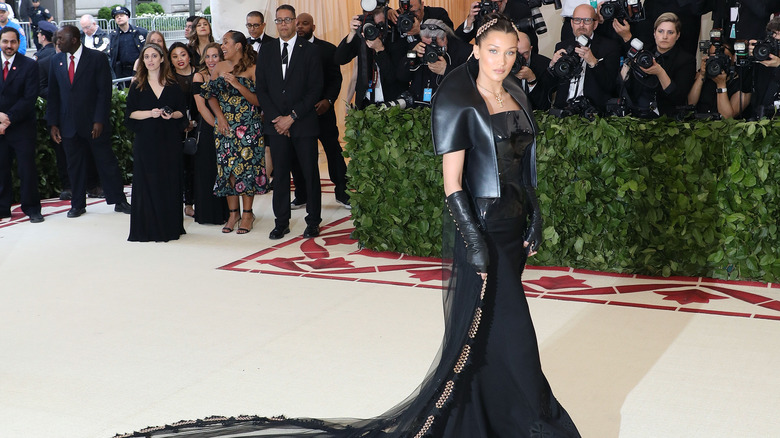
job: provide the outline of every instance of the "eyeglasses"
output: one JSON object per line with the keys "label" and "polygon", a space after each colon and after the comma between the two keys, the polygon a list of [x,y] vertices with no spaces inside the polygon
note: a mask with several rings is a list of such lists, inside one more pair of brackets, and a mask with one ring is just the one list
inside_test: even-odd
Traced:
{"label": "eyeglasses", "polygon": [[421,24],[420,27],[421,30],[427,30],[434,31],[438,30],[445,31],[440,26],[433,24]]}
{"label": "eyeglasses", "polygon": [[247,23],[246,26],[247,29],[255,29],[260,28],[260,27],[265,25],[264,23],[260,24],[257,24]]}
{"label": "eyeglasses", "polygon": [[587,25],[591,24],[594,20],[593,18],[572,17],[570,21],[574,24],[578,24],[584,23]]}
{"label": "eyeglasses", "polygon": [[282,19],[280,18],[278,18],[274,19],[274,23],[277,24],[281,24],[283,23],[288,24],[292,23],[293,20],[294,22],[294,18],[288,17]]}

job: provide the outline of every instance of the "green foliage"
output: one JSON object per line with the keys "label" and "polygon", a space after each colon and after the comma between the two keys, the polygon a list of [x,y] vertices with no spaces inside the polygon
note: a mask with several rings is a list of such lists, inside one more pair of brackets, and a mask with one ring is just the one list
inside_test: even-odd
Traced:
{"label": "green foliage", "polygon": [[[39,191],[42,199],[57,197],[61,188],[57,172],[56,159],[48,127],[44,118],[46,110],[46,101],[39,98],[36,104],[36,110],[38,118],[36,158],[36,163],[39,176]],[[112,147],[118,159],[120,171],[125,185],[132,181],[132,151],[133,133],[126,128],[124,123],[125,111],[126,92],[114,89],[112,95],[111,112]],[[19,203],[19,182],[16,166],[12,165],[12,179],[14,187],[14,203]]]}
{"label": "green foliage", "polygon": [[404,111],[396,107],[384,111],[372,106],[362,111],[351,110],[346,120],[345,142],[345,155],[351,158],[347,173],[350,187],[357,191],[351,196],[352,216],[356,228],[353,237],[359,240],[363,246],[380,251],[390,251],[423,256],[441,256],[441,226],[443,199],[441,158],[436,156],[431,145],[429,124],[430,109]]}
{"label": "green foliage", "polygon": [[153,2],[145,2],[141,3],[139,2],[136,7],[135,12],[136,16],[149,15],[159,15],[164,14],[163,8],[159,3]]}
{"label": "green foliage", "polygon": [[115,4],[110,7],[102,7],[99,9],[97,18],[99,19],[103,19],[109,22],[112,18],[111,12],[115,7],[124,5]]}
{"label": "green foliage", "polygon": [[[578,117],[559,119],[540,112],[536,114],[541,131],[538,140],[539,197],[545,223],[544,244],[532,263],[603,271],[666,276],[675,275],[751,279],[776,283],[780,277],[780,235],[776,219],[780,214],[780,122],[706,121],[680,122],[663,119],[650,121],[627,118],[597,119],[592,123]],[[359,191],[353,197],[356,237],[366,247],[424,256],[439,255],[442,196],[440,162],[433,154],[429,133],[429,110],[368,110],[351,112],[347,118],[347,151],[352,158],[349,169],[351,187]],[[428,221],[423,233],[421,220]]]}
{"label": "green foliage", "polygon": [[204,15],[209,15],[211,14],[211,10],[209,5],[203,12]]}

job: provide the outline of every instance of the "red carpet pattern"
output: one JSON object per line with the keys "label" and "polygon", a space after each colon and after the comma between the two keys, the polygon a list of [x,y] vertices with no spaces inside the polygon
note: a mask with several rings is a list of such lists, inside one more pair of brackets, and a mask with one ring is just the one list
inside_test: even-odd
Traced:
{"label": "red carpet pattern", "polygon": [[[526,295],[530,297],[673,311],[700,313],[726,316],[780,320],[780,285],[740,281],[731,281],[686,277],[661,278],[632,275],[604,273],[566,268],[528,266],[524,274]],[[244,272],[281,275],[437,289],[442,287],[442,276],[449,276],[450,272],[442,269],[440,259],[416,257],[386,252],[378,252],[359,248],[358,242],[350,238],[353,228],[348,216],[322,227],[320,237],[313,239],[295,237],[224,266],[219,269]]]}

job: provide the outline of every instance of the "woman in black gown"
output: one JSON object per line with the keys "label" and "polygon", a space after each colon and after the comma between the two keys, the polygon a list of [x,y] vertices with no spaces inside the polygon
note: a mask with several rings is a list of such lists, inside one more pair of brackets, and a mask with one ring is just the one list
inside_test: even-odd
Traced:
{"label": "woman in black gown", "polygon": [[[196,106],[193,98],[192,89],[192,85],[193,79],[196,69],[193,65],[189,49],[183,42],[175,42],[170,47],[168,51],[168,58],[175,78],[186,98],[187,105],[185,114],[188,119],[188,124],[182,134],[182,141],[186,137],[190,137],[194,138],[197,134],[196,127]],[[191,217],[194,217],[194,159],[192,155],[184,154],[183,159],[183,192],[184,214]]]}
{"label": "woman in black gown", "polygon": [[175,424],[162,430],[186,432],[188,438],[240,436],[252,437],[389,438],[455,437],[460,438],[574,438],[581,437],[568,414],[556,400],[541,370],[537,341],[521,281],[526,258],[535,254],[541,239],[541,217],[535,193],[535,122],[527,98],[516,80],[508,75],[516,57],[518,38],[515,28],[505,16],[490,14],[478,30],[472,60],[454,70],[443,80],[432,103],[432,131],[436,151],[444,156],[444,189],[447,203],[460,232],[453,233],[452,276],[444,294],[445,334],[438,356],[420,386],[407,399],[374,419],[343,421],[249,417],[208,419],[193,428]]}
{"label": "woman in black gown", "polygon": [[203,85],[212,79],[215,68],[218,62],[224,60],[223,53],[218,43],[209,43],[204,50],[199,71],[193,76],[192,91],[199,116],[197,131],[199,131],[198,146],[194,159],[195,172],[194,185],[195,214],[194,219],[197,223],[203,224],[220,225],[224,224],[228,218],[228,208],[226,198],[214,195],[214,188],[217,176],[217,154],[214,134],[215,116],[208,106],[205,98],[201,95]]}
{"label": "woman in black gown", "polygon": [[147,44],[141,51],[136,79],[131,86],[126,100],[126,124],[135,134],[133,149],[134,166],[133,171],[131,223],[129,241],[162,241],[177,240],[184,232],[181,204],[182,184],[182,145],[181,134],[187,122],[184,113],[186,106],[185,97],[173,77],[163,49],[155,44]]}

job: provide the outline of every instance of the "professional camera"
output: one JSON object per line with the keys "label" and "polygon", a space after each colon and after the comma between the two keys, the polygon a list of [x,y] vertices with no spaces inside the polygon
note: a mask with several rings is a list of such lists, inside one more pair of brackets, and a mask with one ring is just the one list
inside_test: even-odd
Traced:
{"label": "professional camera", "polygon": [[[725,52],[725,48],[722,43],[722,29],[713,29],[710,33],[710,41],[700,41],[700,49],[702,53],[709,56],[706,62],[705,70],[707,77],[712,78],[717,76],[724,72],[731,74],[733,70],[731,59]],[[711,55],[708,54],[711,47],[715,47],[715,53]]]}
{"label": "professional camera", "polygon": [[626,98],[612,98],[607,101],[606,106],[606,116],[611,116],[624,117],[630,115],[630,106]]}
{"label": "professional camera", "polygon": [[413,108],[415,104],[413,97],[408,90],[402,93],[397,99],[380,104],[380,108],[387,109],[398,106],[402,109]]}
{"label": "professional camera", "polygon": [[484,0],[479,3],[480,10],[478,16],[484,16],[493,13],[499,12],[499,3],[491,0]]}
{"label": "professional camera", "polygon": [[644,44],[640,39],[635,38],[630,41],[630,48],[627,54],[628,61],[634,66],[646,69],[652,67],[655,57],[653,53],[648,50],[644,49]]}
{"label": "professional camera", "polygon": [[[548,29],[540,9],[543,3],[543,0],[528,0],[527,2],[530,9],[531,17],[521,19],[515,24],[521,31],[526,32],[523,28],[532,29],[539,35],[546,33]],[[546,0],[544,4],[552,3],[552,1]]]}
{"label": "professional camera", "polygon": [[437,62],[440,56],[444,56],[445,52],[445,48],[438,46],[437,42],[438,41],[434,40],[430,43],[425,46],[425,51],[422,57],[422,64],[429,64]]}
{"label": "professional camera", "polygon": [[639,0],[612,0],[602,2],[600,12],[604,20],[616,19],[622,22],[624,20],[631,22],[638,22],[645,19],[645,11],[643,6]]}
{"label": "professional camera", "polygon": [[414,25],[415,17],[414,13],[411,11],[411,7],[410,0],[399,0],[400,8],[401,12],[398,16],[396,24],[400,33],[404,35],[411,31]]}
{"label": "professional camera", "polygon": [[552,115],[561,118],[574,115],[578,115],[592,122],[598,114],[598,111],[587,97],[583,96],[579,96],[568,100],[566,107],[562,109],[558,108],[551,108],[549,112]]}
{"label": "professional camera", "polygon": [[751,61],[749,55],[748,41],[741,40],[734,43],[735,66],[740,67],[744,67],[750,65]]}
{"label": "professional camera", "polygon": [[575,52],[575,48],[580,47],[589,47],[591,42],[589,38],[584,35],[580,35],[577,39],[575,44],[566,48],[566,53],[562,55],[556,63],[551,67],[553,75],[562,80],[570,80],[582,72],[582,60],[579,55]]}
{"label": "professional camera", "polygon": [[528,66],[528,64],[525,57],[517,53],[516,58],[512,68],[510,72],[512,75],[516,75],[522,68]]}
{"label": "professional camera", "polygon": [[386,7],[389,0],[361,0],[361,5],[362,9],[366,12],[371,12],[380,7]]}
{"label": "professional camera", "polygon": [[753,56],[756,61],[764,61],[770,59],[770,55],[780,56],[780,42],[774,38],[772,34],[769,34],[766,39],[757,43],[756,44],[753,49]]}
{"label": "professional camera", "polygon": [[373,14],[368,14],[363,16],[362,23],[362,30],[364,38],[369,41],[373,41],[384,36],[387,31],[387,25],[385,22],[375,23],[374,20]]}

